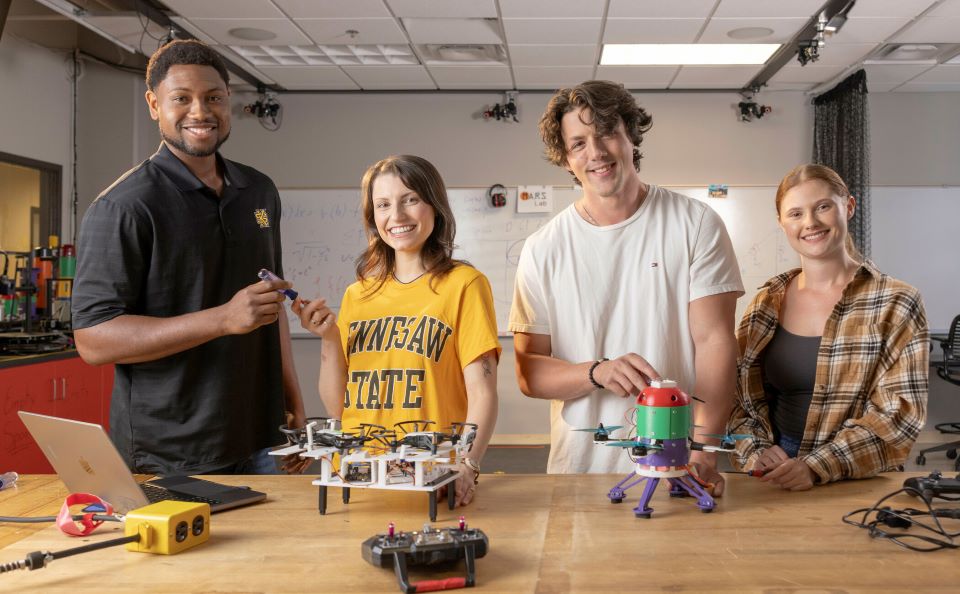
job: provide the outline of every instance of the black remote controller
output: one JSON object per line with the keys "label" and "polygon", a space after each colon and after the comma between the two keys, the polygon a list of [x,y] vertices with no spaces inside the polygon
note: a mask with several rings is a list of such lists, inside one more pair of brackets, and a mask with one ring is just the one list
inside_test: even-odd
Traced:
{"label": "black remote controller", "polygon": [[[459,527],[435,529],[427,523],[421,531],[405,532],[395,532],[391,523],[388,533],[369,537],[361,546],[362,556],[368,563],[383,568],[394,567],[402,593],[403,592],[429,591],[427,589],[450,589],[475,586],[475,559],[485,556],[489,545],[488,537],[481,529],[467,528],[462,518]],[[430,582],[410,583],[407,576],[407,565],[431,565],[456,562],[462,558],[466,561],[467,574],[465,578],[454,578],[442,580],[443,584]]]}
{"label": "black remote controller", "polygon": [[934,497],[951,494],[960,495],[960,475],[955,478],[944,478],[940,472],[935,471],[925,477],[912,477],[905,479],[903,486],[913,490],[920,494],[923,498],[928,500]]}

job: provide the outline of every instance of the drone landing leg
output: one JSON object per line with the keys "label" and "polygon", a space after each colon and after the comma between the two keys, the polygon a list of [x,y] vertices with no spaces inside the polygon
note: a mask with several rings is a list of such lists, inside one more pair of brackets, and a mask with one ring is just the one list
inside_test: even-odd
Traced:
{"label": "drone landing leg", "polygon": [[636,477],[636,472],[631,472],[608,492],[608,497],[612,503],[621,503],[627,490],[643,481],[644,477],[638,478],[626,486],[623,485],[635,477]]}
{"label": "drone landing leg", "polygon": [[456,506],[456,499],[455,482],[448,484],[447,489],[447,495],[448,509],[452,511]]}
{"label": "drone landing leg", "polygon": [[653,511],[648,505],[650,500],[658,485],[660,478],[656,477],[644,477],[640,480],[647,480],[643,492],[637,506],[633,509],[635,517],[649,519]]}
{"label": "drone landing leg", "polygon": [[344,487],[340,490],[342,491],[342,500],[344,504],[348,504],[350,500],[350,488],[348,487]]}
{"label": "drone landing leg", "polygon": [[697,498],[697,506],[705,513],[712,512],[715,506],[715,502],[712,496],[699,484],[689,476],[669,479],[671,486],[671,490],[676,489],[681,489],[687,492],[689,495]]}
{"label": "drone landing leg", "polygon": [[437,515],[437,491],[430,491],[429,494],[429,515],[431,522],[435,522]]}
{"label": "drone landing leg", "polygon": [[318,505],[319,513],[324,516],[326,512],[327,502],[327,487],[323,485],[319,486]]}

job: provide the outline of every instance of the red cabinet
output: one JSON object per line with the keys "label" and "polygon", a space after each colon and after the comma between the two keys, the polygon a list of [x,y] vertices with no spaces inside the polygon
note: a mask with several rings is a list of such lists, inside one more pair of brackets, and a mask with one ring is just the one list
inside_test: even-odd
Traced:
{"label": "red cabinet", "polygon": [[[0,411],[0,472],[14,470],[20,473],[52,473],[52,468],[16,413],[21,410],[103,424],[109,410],[109,392],[112,388],[113,366],[96,367],[86,364],[77,356],[44,362],[30,363],[0,369],[0,396],[2,404]],[[109,382],[103,381],[109,375]]]}

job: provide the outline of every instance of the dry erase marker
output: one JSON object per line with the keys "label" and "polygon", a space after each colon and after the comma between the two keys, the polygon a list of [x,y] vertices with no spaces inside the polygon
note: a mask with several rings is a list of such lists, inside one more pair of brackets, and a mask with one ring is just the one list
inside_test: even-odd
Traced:
{"label": "dry erase marker", "polygon": [[[281,281],[283,280],[270,271],[264,268],[258,272],[258,277],[265,281]],[[298,297],[298,293],[291,289],[278,289],[277,292],[284,294],[292,300],[294,300]]]}

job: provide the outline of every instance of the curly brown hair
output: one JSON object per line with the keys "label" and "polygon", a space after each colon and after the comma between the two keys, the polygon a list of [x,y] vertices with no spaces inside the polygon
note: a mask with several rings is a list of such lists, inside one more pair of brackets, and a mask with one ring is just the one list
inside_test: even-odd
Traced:
{"label": "curly brown hair", "polygon": [[435,167],[424,158],[412,155],[394,155],[381,160],[369,167],[362,178],[361,191],[361,207],[368,243],[367,247],[356,261],[356,275],[358,280],[370,280],[374,282],[365,293],[365,297],[372,297],[395,271],[396,259],[395,252],[380,236],[376,225],[373,201],[373,188],[375,180],[383,173],[394,174],[411,190],[434,209],[435,217],[433,230],[421,249],[421,260],[430,278],[430,288],[434,288],[434,283],[449,273],[458,263],[469,264],[464,261],[453,259],[456,225],[443,180]]}
{"label": "curly brown hair", "polygon": [[[582,83],[572,88],[561,89],[554,94],[539,122],[539,131],[545,146],[545,155],[548,161],[558,166],[567,168],[566,149],[562,134],[561,121],[564,115],[572,111],[584,108],[588,109],[592,115],[591,123],[581,119],[586,125],[594,125],[598,134],[608,134],[616,128],[618,122],[622,120],[627,135],[634,145],[633,160],[635,168],[639,172],[642,155],[639,149],[644,135],[652,126],[652,116],[639,106],[633,96],[622,84],[609,81],[591,80]],[[573,179],[576,184],[581,184],[574,174]]]}

